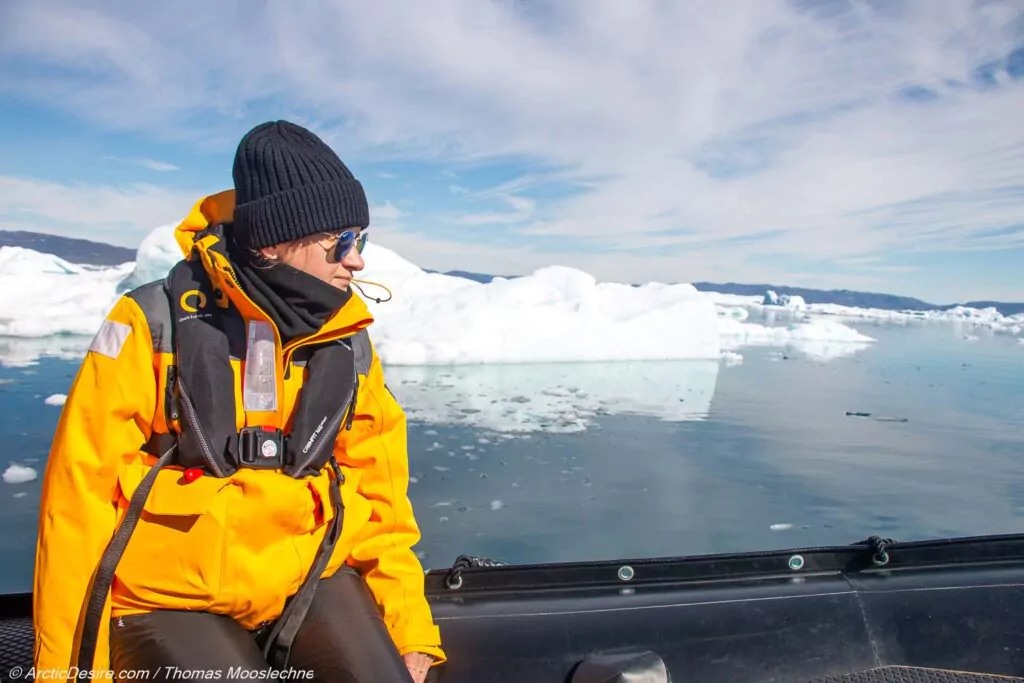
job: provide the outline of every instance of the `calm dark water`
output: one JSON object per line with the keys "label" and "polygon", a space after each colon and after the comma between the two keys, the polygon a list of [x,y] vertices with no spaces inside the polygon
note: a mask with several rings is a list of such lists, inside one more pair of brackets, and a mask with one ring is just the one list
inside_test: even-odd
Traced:
{"label": "calm dark water", "polygon": [[[386,369],[390,386],[409,411],[413,483],[410,489],[424,536],[418,550],[427,567],[447,566],[462,552],[516,562],[566,561],[777,548],[822,543],[853,543],[874,533],[900,539],[1024,531],[1024,346],[1012,338],[940,324],[900,327],[852,324],[879,342],[852,354],[823,361],[799,348],[744,348],[742,364],[687,362]],[[47,395],[66,392],[77,363],[46,359],[29,368],[0,368],[0,470],[12,462],[42,470],[60,408],[44,404]],[[30,586],[40,480],[0,486],[0,591],[27,590]]]}

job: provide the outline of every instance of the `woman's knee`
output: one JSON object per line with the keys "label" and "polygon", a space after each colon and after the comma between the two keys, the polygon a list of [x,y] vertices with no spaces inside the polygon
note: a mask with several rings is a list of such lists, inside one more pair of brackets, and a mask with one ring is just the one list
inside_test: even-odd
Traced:
{"label": "woman's knee", "polygon": [[390,636],[363,578],[351,569],[346,567],[332,576],[321,581],[309,610],[298,632],[291,652],[290,665],[297,669],[310,669],[315,672],[317,681],[389,681],[402,682],[411,680],[407,668]]}

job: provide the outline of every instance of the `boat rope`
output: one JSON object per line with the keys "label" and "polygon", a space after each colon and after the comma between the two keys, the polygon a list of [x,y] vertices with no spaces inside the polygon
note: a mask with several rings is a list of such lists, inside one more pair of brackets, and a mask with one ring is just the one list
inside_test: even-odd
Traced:
{"label": "boat rope", "polygon": [[888,538],[883,538],[874,535],[866,539],[855,544],[856,545],[869,545],[873,551],[872,562],[877,566],[884,566],[888,564],[890,558],[886,548],[889,545],[895,544],[895,540]]}
{"label": "boat rope", "polygon": [[459,555],[453,564],[446,577],[445,582],[447,587],[452,590],[458,590],[462,585],[462,570],[465,568],[488,567],[496,567],[507,566],[507,563],[497,560],[475,556],[465,555]]}

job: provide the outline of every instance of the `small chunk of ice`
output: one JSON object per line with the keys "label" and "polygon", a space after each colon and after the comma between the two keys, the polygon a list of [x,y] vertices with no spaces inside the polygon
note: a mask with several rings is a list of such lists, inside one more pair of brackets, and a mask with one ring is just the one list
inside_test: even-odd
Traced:
{"label": "small chunk of ice", "polygon": [[777,523],[770,526],[771,530],[776,531],[781,531],[788,530],[793,528],[793,524],[789,523]]}
{"label": "small chunk of ice", "polygon": [[45,399],[45,404],[53,406],[62,406],[65,404],[67,397],[65,394],[54,394]]}
{"label": "small chunk of ice", "polygon": [[491,510],[499,510],[504,507],[504,503],[500,500],[493,500],[490,504]]}
{"label": "small chunk of ice", "polygon": [[15,464],[10,464],[1,477],[5,483],[12,484],[26,483],[35,480],[38,476],[36,470],[30,467],[26,467]]}

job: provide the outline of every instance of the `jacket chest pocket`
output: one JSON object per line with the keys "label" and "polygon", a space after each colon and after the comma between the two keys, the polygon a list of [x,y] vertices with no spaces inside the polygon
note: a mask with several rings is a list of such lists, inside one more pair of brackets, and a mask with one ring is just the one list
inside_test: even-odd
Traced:
{"label": "jacket chest pocket", "polygon": [[[142,604],[160,604],[170,598],[191,608],[207,608],[220,598],[231,499],[238,493],[229,480],[203,476],[190,483],[185,481],[180,470],[165,469],[158,473],[137,524],[117,569],[117,582]],[[122,514],[149,467],[134,463],[121,472],[118,479],[122,495],[118,505]]]}

